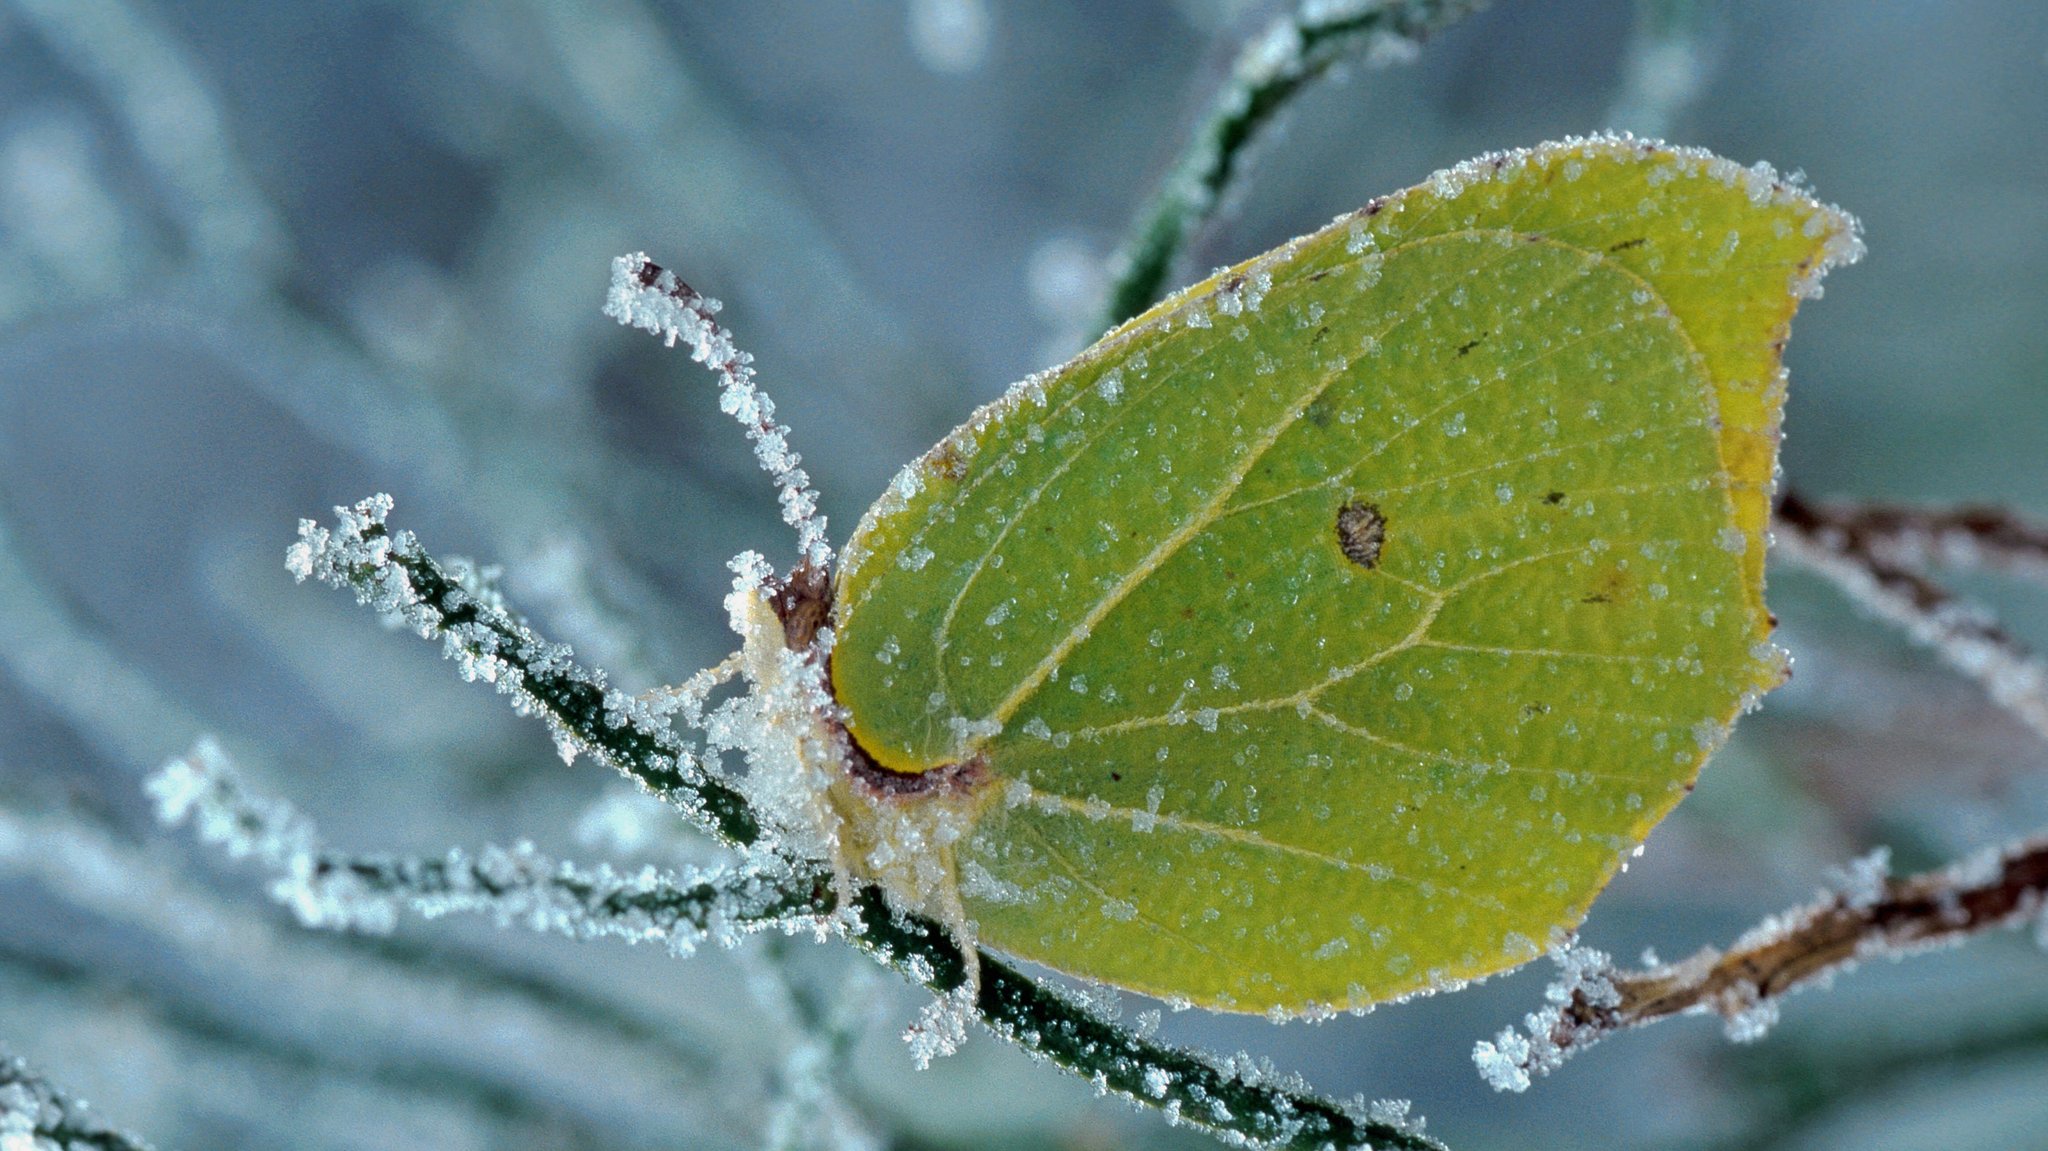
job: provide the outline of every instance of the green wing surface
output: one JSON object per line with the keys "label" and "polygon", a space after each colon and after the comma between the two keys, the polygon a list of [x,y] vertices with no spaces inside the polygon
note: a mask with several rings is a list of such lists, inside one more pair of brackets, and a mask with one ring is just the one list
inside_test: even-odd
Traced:
{"label": "green wing surface", "polygon": [[1761,594],[1764,541],[1783,394],[1781,354],[1793,310],[1828,266],[1858,253],[1854,222],[1758,168],[1626,138],[1593,138],[1474,160],[1187,290],[1109,335],[1070,363],[1020,384],[908,468],[859,526],[837,573],[831,682],[853,735],[876,762],[899,773],[977,761],[992,795],[954,852],[962,900],[983,944],[1061,971],[1219,1009],[1290,1014],[1353,1007],[1450,985],[1524,962],[1582,919],[1594,895],[1688,789],[1739,713],[1783,677]]}

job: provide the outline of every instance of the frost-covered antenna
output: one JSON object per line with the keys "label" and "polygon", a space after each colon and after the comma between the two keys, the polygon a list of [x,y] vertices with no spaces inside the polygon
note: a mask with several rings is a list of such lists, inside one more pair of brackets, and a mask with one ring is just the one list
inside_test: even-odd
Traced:
{"label": "frost-covered antenna", "polygon": [[696,291],[642,253],[616,258],[604,313],[628,325],[656,334],[672,347],[680,341],[690,345],[692,357],[722,377],[721,409],[735,417],[745,430],[761,466],[777,484],[783,520],[796,530],[802,566],[820,574],[829,570],[833,553],[815,492],[797,454],[788,446],[788,428],[776,422],[773,400],[755,385],[751,355],[737,348],[728,332],[713,319],[723,304]]}

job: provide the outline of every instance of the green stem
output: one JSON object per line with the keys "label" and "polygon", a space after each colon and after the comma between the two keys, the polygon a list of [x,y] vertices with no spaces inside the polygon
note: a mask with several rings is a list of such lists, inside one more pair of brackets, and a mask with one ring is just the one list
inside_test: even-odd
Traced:
{"label": "green stem", "polygon": [[1109,291],[1102,327],[1105,331],[1143,312],[1163,296],[1176,259],[1195,232],[1213,214],[1242,165],[1248,146],[1299,94],[1341,60],[1368,46],[1410,47],[1484,5],[1484,0],[1357,0],[1351,3],[1305,0],[1292,12],[1276,19],[1242,48],[1227,80],[1178,161],[1137,224],[1118,261],[1119,269]]}

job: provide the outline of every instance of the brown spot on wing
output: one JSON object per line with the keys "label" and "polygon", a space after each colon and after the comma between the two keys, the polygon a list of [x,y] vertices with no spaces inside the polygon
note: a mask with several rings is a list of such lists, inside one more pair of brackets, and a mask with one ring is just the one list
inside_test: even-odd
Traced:
{"label": "brown spot on wing", "polygon": [[1385,538],[1386,518],[1375,504],[1353,499],[1338,510],[1335,527],[1340,548],[1348,560],[1369,571],[1377,567]]}

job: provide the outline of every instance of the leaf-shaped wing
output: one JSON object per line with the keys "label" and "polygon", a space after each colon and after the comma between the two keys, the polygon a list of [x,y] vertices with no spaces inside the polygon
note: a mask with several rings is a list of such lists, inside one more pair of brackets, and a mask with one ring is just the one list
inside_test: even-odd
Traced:
{"label": "leaf-shaped wing", "polygon": [[855,737],[881,765],[907,773],[977,758],[998,786],[956,855],[962,894],[984,942],[1065,971],[1224,1009],[1293,1012],[1362,1005],[1496,971],[1536,955],[1554,932],[1574,926],[1621,860],[1684,793],[1741,709],[1782,676],[1762,602],[1763,537],[1783,396],[1780,355],[1793,309],[1827,267],[1858,252],[1853,221],[1772,177],[1701,153],[1604,137],[1480,159],[1195,286],[987,408],[910,468],[860,526],[839,574],[832,681]]}

